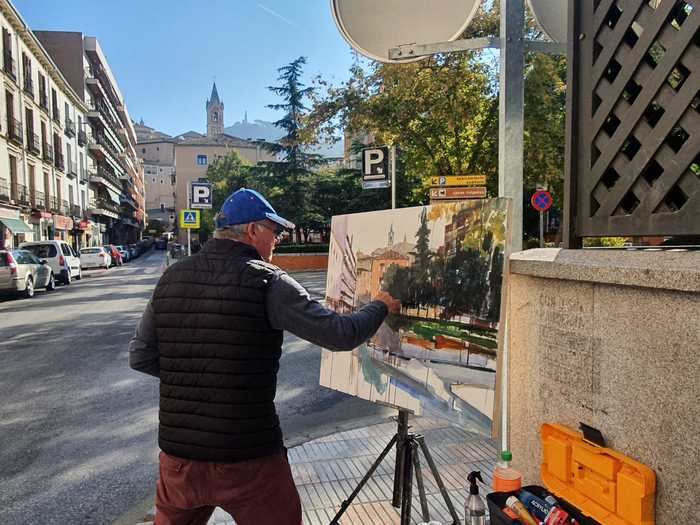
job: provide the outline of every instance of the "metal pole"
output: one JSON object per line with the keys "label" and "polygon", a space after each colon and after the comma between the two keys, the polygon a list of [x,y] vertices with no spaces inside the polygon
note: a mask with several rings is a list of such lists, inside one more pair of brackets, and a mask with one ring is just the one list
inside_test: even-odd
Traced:
{"label": "metal pole", "polygon": [[[191,228],[187,228],[187,255],[190,256],[191,254]],[[190,209],[191,202],[190,201],[191,196],[190,195],[191,185],[188,181],[187,186],[187,196],[186,209]]]}
{"label": "metal pole", "polygon": [[401,502],[404,463],[404,447],[408,438],[408,411],[399,408],[397,435],[397,440],[395,468],[393,494],[392,499],[392,505],[397,508],[400,508]]}
{"label": "metal pole", "polygon": [[539,247],[542,248],[544,247],[544,212],[540,211],[539,214],[539,233],[540,231],[539,240]]}
{"label": "metal pole", "polygon": [[391,209],[396,209],[396,146],[392,144],[391,150],[390,157],[391,169],[390,167],[391,177]]}
{"label": "metal pole", "polygon": [[[514,253],[522,250],[523,209],[523,157],[524,113],[524,51],[523,40],[524,18],[524,0],[500,0],[500,66],[499,81],[500,85],[499,102],[499,196],[512,198],[510,249],[505,253]],[[509,448],[508,431],[508,387],[509,375],[508,364],[509,358],[508,317],[501,322],[505,331],[501,367],[501,441],[503,449]]]}
{"label": "metal pole", "polygon": [[512,198],[511,253],[522,251],[523,203],[523,148],[524,120],[524,44],[523,40],[524,16],[524,0],[500,0],[500,33],[499,116],[499,196]]}

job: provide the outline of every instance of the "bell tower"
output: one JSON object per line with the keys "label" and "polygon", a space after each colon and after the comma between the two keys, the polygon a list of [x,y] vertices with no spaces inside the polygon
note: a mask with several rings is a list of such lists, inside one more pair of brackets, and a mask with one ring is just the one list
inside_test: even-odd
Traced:
{"label": "bell tower", "polygon": [[207,136],[212,137],[224,134],[224,105],[219,97],[215,82],[214,82],[210,98],[206,101],[207,121]]}

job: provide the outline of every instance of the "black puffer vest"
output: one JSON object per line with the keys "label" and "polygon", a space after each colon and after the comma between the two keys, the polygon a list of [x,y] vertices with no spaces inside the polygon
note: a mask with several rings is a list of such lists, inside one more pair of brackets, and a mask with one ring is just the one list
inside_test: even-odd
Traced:
{"label": "black puffer vest", "polygon": [[153,303],[160,356],[160,380],[159,447],[168,454],[194,460],[220,462],[237,462],[273,454],[283,450],[282,435],[274,403],[283,333],[270,327],[266,316],[265,299],[268,284],[278,268],[262,261],[256,250],[244,244],[226,240],[210,240],[201,252],[168,268],[155,289]]}

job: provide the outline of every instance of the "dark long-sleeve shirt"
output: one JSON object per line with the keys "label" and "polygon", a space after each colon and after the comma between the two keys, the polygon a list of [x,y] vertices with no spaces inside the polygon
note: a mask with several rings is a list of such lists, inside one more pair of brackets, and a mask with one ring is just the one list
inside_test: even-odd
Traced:
{"label": "dark long-sleeve shirt", "polygon": [[[379,328],[388,312],[386,305],[378,300],[363,306],[358,312],[343,315],[328,309],[310,297],[308,293],[299,283],[286,273],[280,273],[269,285],[266,297],[266,308],[271,328],[288,331],[299,337],[317,345],[333,351],[349,351],[359,346],[373,335]],[[155,376],[159,376],[159,357],[154,312],[150,300],[129,346],[129,362],[132,369]]]}

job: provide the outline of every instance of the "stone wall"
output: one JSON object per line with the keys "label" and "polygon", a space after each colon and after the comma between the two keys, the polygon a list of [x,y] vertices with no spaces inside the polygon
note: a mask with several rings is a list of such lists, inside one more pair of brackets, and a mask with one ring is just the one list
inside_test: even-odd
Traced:
{"label": "stone wall", "polygon": [[509,436],[515,466],[523,471],[527,482],[540,483],[539,470],[542,457],[539,434],[542,422],[561,423],[577,430],[581,421],[600,430],[610,447],[654,469],[657,477],[657,524],[664,525],[696,522],[696,501],[700,485],[697,467],[700,449],[700,252],[581,250],[538,249],[512,255],[508,280],[509,302]]}

